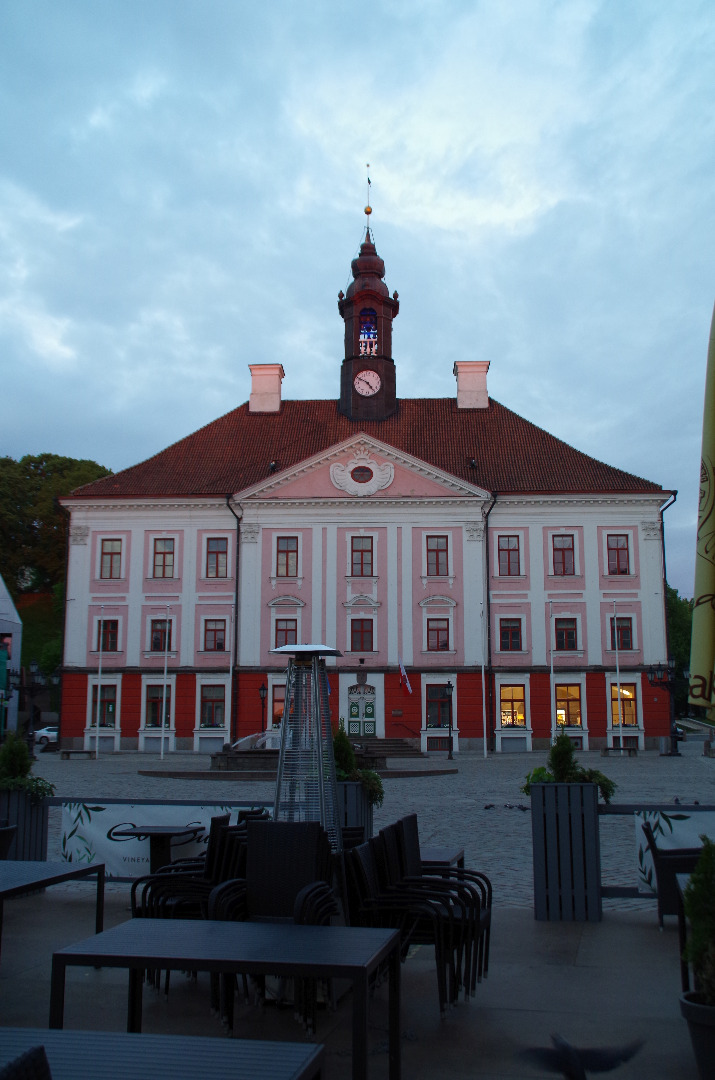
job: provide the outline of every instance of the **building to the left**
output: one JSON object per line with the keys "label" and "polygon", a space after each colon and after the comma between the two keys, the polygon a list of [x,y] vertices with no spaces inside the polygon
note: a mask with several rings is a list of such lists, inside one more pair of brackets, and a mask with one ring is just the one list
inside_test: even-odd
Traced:
{"label": "building to the left", "polygon": [[17,730],[18,716],[18,694],[11,689],[8,673],[11,668],[19,669],[22,643],[22,623],[10,594],[0,575],[0,740],[8,730]]}
{"label": "building to the left", "polygon": [[490,747],[498,752],[543,748],[562,727],[581,749],[655,746],[669,731],[669,695],[648,681],[647,666],[666,661],[663,514],[674,493],[580,452],[489,397],[486,378],[492,358],[465,357],[452,365],[457,388],[453,397],[421,399],[400,396],[391,339],[400,301],[384,282],[385,269],[368,227],[346,293],[338,293],[338,311],[344,323],[344,356],[336,363],[334,395],[318,400],[284,400],[282,363],[252,364],[250,401],[139,465],[97,480],[61,500],[70,513],[66,623],[60,735],[68,745],[93,746],[98,722],[101,748],[219,750],[228,741],[280,725],[285,694],[286,666],[276,647],[321,641],[342,653],[328,661],[333,719],[359,738],[413,737],[426,751]]}

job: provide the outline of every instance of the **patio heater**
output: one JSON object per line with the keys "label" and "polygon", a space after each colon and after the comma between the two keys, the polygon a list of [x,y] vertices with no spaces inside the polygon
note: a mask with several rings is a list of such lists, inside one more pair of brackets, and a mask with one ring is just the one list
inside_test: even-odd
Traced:
{"label": "patio heater", "polygon": [[338,650],[328,646],[307,644],[282,646],[272,651],[277,654],[290,654],[282,723],[273,820],[280,821],[320,821],[328,834],[334,853],[342,850],[342,840],[329,705],[329,689],[324,656],[342,656]]}

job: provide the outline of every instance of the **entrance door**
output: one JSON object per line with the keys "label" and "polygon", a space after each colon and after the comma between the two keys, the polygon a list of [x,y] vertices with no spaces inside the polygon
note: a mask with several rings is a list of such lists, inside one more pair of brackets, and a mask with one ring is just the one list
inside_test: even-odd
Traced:
{"label": "entrance door", "polygon": [[348,688],[348,736],[371,737],[376,737],[375,698],[375,686],[365,684],[363,685],[353,685]]}

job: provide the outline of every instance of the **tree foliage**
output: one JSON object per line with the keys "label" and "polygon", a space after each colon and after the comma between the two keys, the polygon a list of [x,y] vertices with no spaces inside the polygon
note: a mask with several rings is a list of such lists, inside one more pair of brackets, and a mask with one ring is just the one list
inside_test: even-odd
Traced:
{"label": "tree foliage", "polygon": [[39,455],[27,455],[17,461],[10,457],[0,457],[0,573],[14,598],[20,593],[46,590],[63,581],[64,575],[67,529],[67,519],[56,499],[68,494],[78,487],[109,474],[110,470],[90,460],[80,460],[47,453]]}
{"label": "tree foliage", "polygon": [[666,585],[666,614],[670,655],[675,661],[675,709],[677,714],[684,714],[688,713],[687,692],[687,682],[681,677],[684,670],[689,669],[691,640],[693,601],[680,596],[676,589]]}

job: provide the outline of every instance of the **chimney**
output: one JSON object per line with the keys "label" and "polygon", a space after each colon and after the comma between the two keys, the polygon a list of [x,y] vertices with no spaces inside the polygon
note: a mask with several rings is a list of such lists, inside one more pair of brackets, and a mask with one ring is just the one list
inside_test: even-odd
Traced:
{"label": "chimney", "polygon": [[279,412],[281,403],[281,382],[285,375],[282,364],[257,364],[249,366],[251,374],[251,392],[249,400],[249,412]]}
{"label": "chimney", "polygon": [[478,409],[488,408],[489,402],[487,387],[487,375],[490,361],[455,361],[453,369],[453,373],[457,380],[457,408],[462,409]]}

